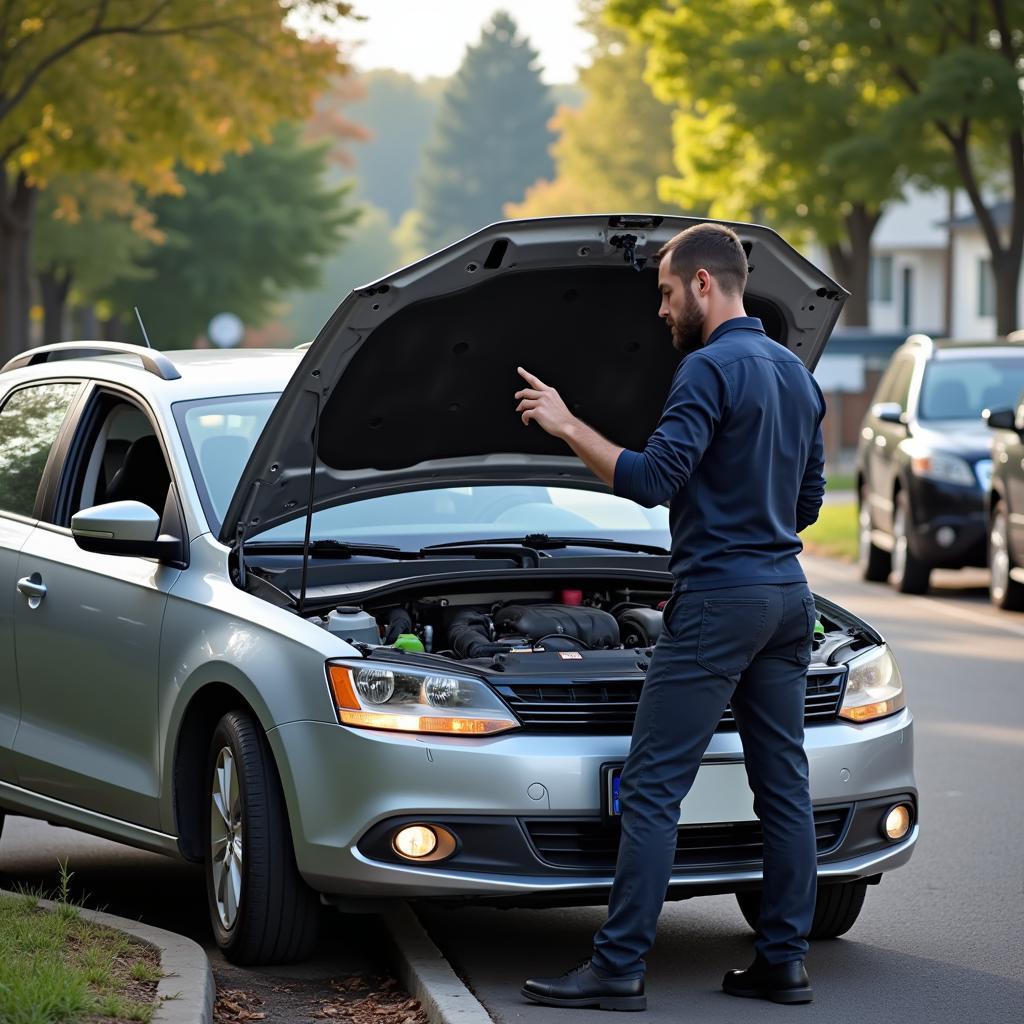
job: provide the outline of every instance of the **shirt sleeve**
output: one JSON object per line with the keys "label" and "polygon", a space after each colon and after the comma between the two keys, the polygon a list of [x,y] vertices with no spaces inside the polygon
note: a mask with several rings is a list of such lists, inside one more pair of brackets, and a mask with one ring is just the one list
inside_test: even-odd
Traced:
{"label": "shirt sleeve", "polygon": [[625,449],[619,455],[614,468],[613,494],[631,499],[648,508],[667,502],[686,484],[712,440],[717,427],[729,406],[728,380],[718,363],[699,351],[685,358],[675,374],[670,392],[657,427],[641,453]]}
{"label": "shirt sleeve", "polygon": [[821,411],[802,480],[797,502],[796,516],[798,533],[817,521],[825,492],[823,431],[821,425],[825,410],[824,401],[819,392]]}

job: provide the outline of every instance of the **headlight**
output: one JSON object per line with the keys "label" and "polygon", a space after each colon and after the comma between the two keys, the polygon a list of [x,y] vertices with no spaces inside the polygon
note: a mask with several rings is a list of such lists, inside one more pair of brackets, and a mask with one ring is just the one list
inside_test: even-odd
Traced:
{"label": "headlight", "polygon": [[973,487],[977,482],[970,465],[966,460],[952,454],[940,452],[930,452],[916,456],[911,459],[911,468],[915,475],[944,482]]}
{"label": "headlight", "polygon": [[838,716],[858,724],[893,714],[906,706],[903,684],[898,667],[887,646],[883,646],[867,652],[849,662],[847,687]]}
{"label": "headlight", "polygon": [[486,735],[518,728],[520,723],[491,689],[478,679],[424,669],[389,664],[349,663],[329,662],[326,668],[340,723],[354,726],[411,732],[441,734]]}

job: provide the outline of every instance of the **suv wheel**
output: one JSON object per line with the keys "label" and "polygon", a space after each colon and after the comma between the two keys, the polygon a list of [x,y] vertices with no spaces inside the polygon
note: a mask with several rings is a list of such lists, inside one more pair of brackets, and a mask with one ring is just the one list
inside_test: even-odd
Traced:
{"label": "suv wheel", "polygon": [[862,484],[858,510],[858,563],[862,578],[867,581],[876,582],[886,582],[891,571],[891,554],[877,546],[870,540],[873,526],[871,518],[868,487]]}
{"label": "suv wheel", "polygon": [[911,520],[909,502],[905,492],[901,491],[897,496],[893,524],[894,545],[892,555],[892,579],[895,586],[901,593],[920,594],[927,592],[930,578],[931,566],[915,557],[910,548],[909,536]]}
{"label": "suv wheel", "polygon": [[[820,885],[817,889],[816,906],[808,939],[825,939],[836,938],[848,931],[856,921],[864,903],[867,886],[865,882],[853,882],[844,884]],[[738,905],[747,923],[756,931],[761,905],[761,890],[736,892]]]}
{"label": "suv wheel", "polygon": [[1024,610],[1024,586],[1010,577],[1011,569],[1015,567],[1009,545],[1008,509],[1004,501],[999,501],[994,509],[989,535],[988,560],[991,575],[990,586],[990,597],[993,604],[1002,609],[1011,610]]}
{"label": "suv wheel", "polygon": [[224,715],[215,729],[209,749],[206,798],[209,802],[205,848],[205,870],[209,912],[215,939],[229,961],[246,965],[274,964],[298,961],[309,955],[316,941],[320,910],[318,897],[298,873],[280,784],[267,741],[250,714],[234,710]]}

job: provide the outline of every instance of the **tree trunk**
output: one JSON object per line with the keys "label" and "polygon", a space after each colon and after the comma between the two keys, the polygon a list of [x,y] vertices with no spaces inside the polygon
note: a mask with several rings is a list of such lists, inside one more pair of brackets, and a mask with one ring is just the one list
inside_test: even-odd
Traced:
{"label": "tree trunk", "polygon": [[48,344],[67,340],[66,323],[66,302],[71,282],[71,272],[66,269],[63,273],[57,268],[53,266],[38,273],[44,316],[43,343]]}
{"label": "tree trunk", "polygon": [[75,310],[74,322],[76,335],[79,340],[96,340],[101,337],[95,307],[90,303]]}
{"label": "tree trunk", "polygon": [[1020,277],[1021,263],[1019,258],[1015,260],[1005,251],[992,263],[996,304],[996,334],[1003,337],[1024,326],[1018,319]]}
{"label": "tree trunk", "polygon": [[34,213],[37,195],[36,190],[28,185],[24,173],[19,174],[12,184],[7,173],[0,167],[0,364],[30,346],[29,326],[31,303],[31,249]]}
{"label": "tree trunk", "polygon": [[862,204],[856,204],[848,215],[844,218],[847,236],[844,241],[830,244],[828,250],[833,269],[842,285],[851,293],[843,309],[843,321],[846,326],[869,326],[869,280],[871,249],[871,238],[880,216],[880,211],[872,213]]}

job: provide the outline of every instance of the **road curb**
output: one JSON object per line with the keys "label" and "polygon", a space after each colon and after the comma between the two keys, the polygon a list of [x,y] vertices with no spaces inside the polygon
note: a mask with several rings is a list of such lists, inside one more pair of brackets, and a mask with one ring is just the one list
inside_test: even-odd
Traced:
{"label": "road curb", "polygon": [[[146,925],[140,922],[96,911],[77,908],[80,916],[97,924],[121,931],[159,950],[161,971],[164,975],[157,984],[154,1024],[212,1024],[215,987],[210,963],[203,949],[194,941],[176,933]],[[37,904],[54,911],[58,905],[52,901],[39,898]],[[0,896],[12,896],[18,899],[19,894],[0,890]]]}
{"label": "road curb", "polygon": [[401,903],[381,914],[397,953],[397,966],[400,979],[405,987],[420,1003],[432,1024],[494,1024],[485,1008],[457,975],[432,940],[408,904]]}

